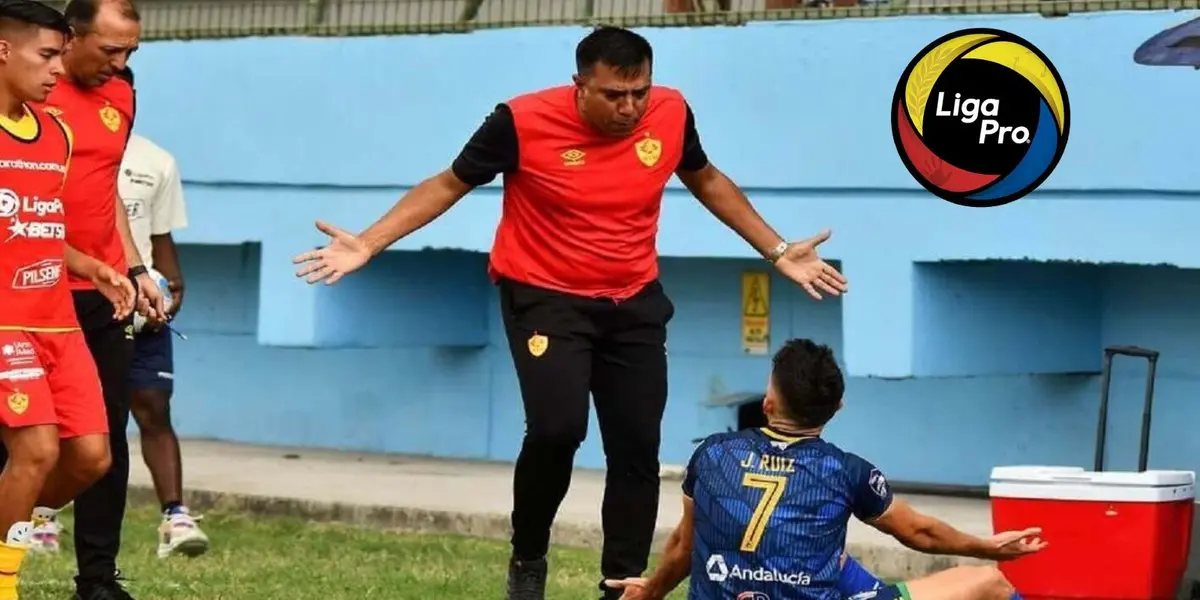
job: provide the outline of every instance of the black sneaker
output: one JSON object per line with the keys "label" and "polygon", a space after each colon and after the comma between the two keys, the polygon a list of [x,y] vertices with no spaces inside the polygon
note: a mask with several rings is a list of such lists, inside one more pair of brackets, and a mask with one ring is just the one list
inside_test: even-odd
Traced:
{"label": "black sneaker", "polygon": [[547,577],[547,563],[545,558],[524,561],[511,558],[509,564],[507,586],[507,600],[544,600]]}
{"label": "black sneaker", "polygon": [[135,600],[123,587],[120,582],[125,580],[118,571],[110,578],[95,580],[82,580],[76,577],[76,590],[73,600]]}

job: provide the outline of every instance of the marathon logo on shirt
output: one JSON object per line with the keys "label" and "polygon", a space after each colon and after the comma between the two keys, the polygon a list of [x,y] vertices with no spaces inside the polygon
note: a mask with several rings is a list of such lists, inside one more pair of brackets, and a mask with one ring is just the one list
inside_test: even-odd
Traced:
{"label": "marathon logo on shirt", "polygon": [[61,277],[63,261],[58,259],[45,259],[32,264],[21,267],[16,271],[12,284],[13,289],[20,290],[50,288],[57,284]]}
{"label": "marathon logo on shirt", "polygon": [[711,555],[706,564],[706,571],[711,582],[720,583],[728,580],[749,581],[760,583],[778,583],[796,586],[807,586],[811,584],[811,575],[803,572],[790,573],[761,567],[753,569],[737,566],[729,567],[722,555]]}
{"label": "marathon logo on shirt", "polygon": [[66,174],[66,167],[63,163],[49,162],[34,162],[17,159],[0,159],[0,170],[13,170],[43,172],[53,172]]}
{"label": "marathon logo on shirt", "polygon": [[60,221],[40,221],[49,215],[62,215],[64,210],[61,199],[42,199],[38,197],[23,197],[8,189],[0,189],[0,219],[8,219],[7,230],[9,234],[5,240],[6,243],[16,238],[43,239],[65,239],[65,225]]}

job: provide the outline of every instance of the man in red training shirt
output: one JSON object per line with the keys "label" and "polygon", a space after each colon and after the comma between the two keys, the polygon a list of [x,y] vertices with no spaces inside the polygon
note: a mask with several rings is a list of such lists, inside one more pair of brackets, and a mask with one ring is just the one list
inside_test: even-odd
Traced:
{"label": "man in red training shirt", "polygon": [[[64,72],[43,107],[64,121],[74,132],[75,144],[62,198],[65,207],[67,243],[135,281],[139,297],[139,310],[156,324],[162,323],[162,294],[146,272],[130,234],[126,212],[117,191],[118,172],[132,125],[135,104],[132,86],[118,76],[139,44],[140,16],[128,0],[70,0],[63,11],[75,35],[63,57]],[[126,501],[129,466],[127,429],[130,407],[129,377],[134,346],[131,317],[114,318],[112,303],[86,278],[69,277],[77,317],[100,377],[107,413],[112,466],[102,478],[76,498],[74,535],[79,574],[76,578],[77,600],[127,600],[131,598],[118,582],[116,565]],[[51,511],[46,518],[35,523],[34,550],[57,551],[59,527]]]}
{"label": "man in red training shirt", "polygon": [[[692,111],[678,90],[651,85],[652,48],[644,38],[624,28],[602,27],[587,35],[577,46],[574,84],[519,96],[497,106],[449,169],[417,185],[379,221],[357,236],[321,222],[316,226],[332,238],[329,246],[298,256],[299,276],[334,283],[404,236],[431,222],[474,188],[504,174],[503,214],[490,257],[489,274],[498,283],[502,314],[521,389],[527,428],[514,473],[513,550],[508,582],[509,600],[540,600],[544,596],[550,528],[570,482],[574,456],[587,431],[589,392],[594,399],[608,464],[602,513],[604,537],[601,571],[605,578],[640,575],[646,567],[657,516],[661,422],[667,399],[666,335],[674,309],[658,280],[656,236],[664,187],[677,175],[704,206],[751,245],[782,274],[819,299],[819,290],[836,295],[846,289],[841,274],[820,259],[815,249],[830,233],[790,244],[763,221],[736,185],[709,162],[696,130]],[[621,594],[600,584],[608,599]]]}
{"label": "man in red training shirt", "polygon": [[65,213],[61,195],[72,152],[72,134],[59,119],[30,105],[45,100],[63,70],[61,54],[71,29],[61,13],[35,0],[0,0],[0,308],[0,438],[9,455],[0,478],[0,577],[0,600],[17,599],[18,575],[30,543],[36,504],[61,508],[109,468],[108,424],[97,373],[78,324],[64,269],[90,282],[109,299],[115,318],[127,317],[134,304],[134,290],[129,280],[105,264],[67,247]]}

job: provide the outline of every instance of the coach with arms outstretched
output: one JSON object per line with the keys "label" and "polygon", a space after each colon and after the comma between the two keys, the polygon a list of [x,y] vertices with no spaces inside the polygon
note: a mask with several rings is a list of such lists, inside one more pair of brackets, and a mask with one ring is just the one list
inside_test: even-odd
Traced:
{"label": "coach with arms outstretched", "polygon": [[[594,398],[607,461],[607,479],[602,511],[604,538],[601,572],[607,578],[635,576],[646,568],[658,511],[660,426],[667,398],[666,327],[675,309],[658,281],[656,235],[664,187],[676,174],[707,209],[746,240],[783,275],[803,286],[814,298],[845,291],[843,276],[819,258],[815,249],[830,233],[789,244],[763,221],[735,184],[710,163],[700,143],[691,109],[677,90],[651,85],[652,49],[643,37],[624,29],[602,26],[578,44],[573,84],[529,93],[500,104],[468,142],[451,167],[414,187],[380,220],[358,236],[320,222],[317,227],[332,238],[328,246],[295,258],[309,282],[336,282],[403,237],[428,224],[474,188],[504,175],[503,213],[490,257],[489,274],[499,287],[501,310],[521,389],[527,428],[514,473],[513,550],[508,579],[509,600],[540,600],[544,595],[551,524],[570,483],[574,456],[587,431],[589,391]],[[608,599],[621,594],[600,585]]]}

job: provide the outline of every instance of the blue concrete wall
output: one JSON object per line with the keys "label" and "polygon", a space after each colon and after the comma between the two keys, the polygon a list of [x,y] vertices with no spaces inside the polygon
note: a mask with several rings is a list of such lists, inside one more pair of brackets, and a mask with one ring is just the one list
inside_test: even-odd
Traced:
{"label": "blue concrete wall", "polygon": [[[806,335],[834,344],[851,377],[845,411],[831,426],[830,437],[876,460],[896,479],[978,484],[995,463],[1090,464],[1102,349],[1107,344],[1142,344],[1162,350],[1151,464],[1156,467],[1200,468],[1200,443],[1188,425],[1197,419],[1200,320],[1191,316],[1200,300],[1200,257],[1188,228],[1200,221],[1200,151],[1180,135],[1200,130],[1200,112],[1191,109],[1200,81],[1192,70],[1135,65],[1132,52],[1148,38],[1196,13],[1096,13],[1051,20],[1035,17],[877,19],[646,31],[657,51],[656,80],[687,92],[712,160],[744,186],[762,213],[785,234],[798,238],[832,226],[824,254],[840,261],[853,289],[845,298],[814,303],[783,281],[772,282],[772,340]],[[179,343],[177,423],[185,434],[240,440],[509,460],[515,456],[523,427],[519,396],[484,268],[499,211],[499,189],[483,188],[342,285],[309,287],[294,279],[290,256],[323,241],[311,224],[318,217],[355,231],[367,225],[408,187],[445,166],[494,103],[524,90],[567,82],[579,29],[533,29],[455,35],[351,39],[267,39],[149,43],[136,59],[140,92],[138,129],[175,152],[184,172],[193,227],[180,234],[190,294],[179,324],[191,339]],[[1008,29],[1038,44],[1063,73],[1073,107],[1072,140],[1056,172],[1036,195],[1008,206],[978,211],[941,202],[918,188],[895,154],[888,125],[892,87],[910,56],[940,34],[974,25]],[[731,411],[704,404],[730,392],[762,390],[769,359],[740,352],[739,276],[765,265],[676,185],[666,197],[660,240],[664,284],[678,307],[670,332],[671,390],[663,452],[666,463],[686,461],[694,437],[734,425]],[[1109,451],[1115,469],[1134,464],[1141,389],[1139,364],[1123,360],[1115,378]],[[578,457],[584,467],[604,464],[595,432]]]}

